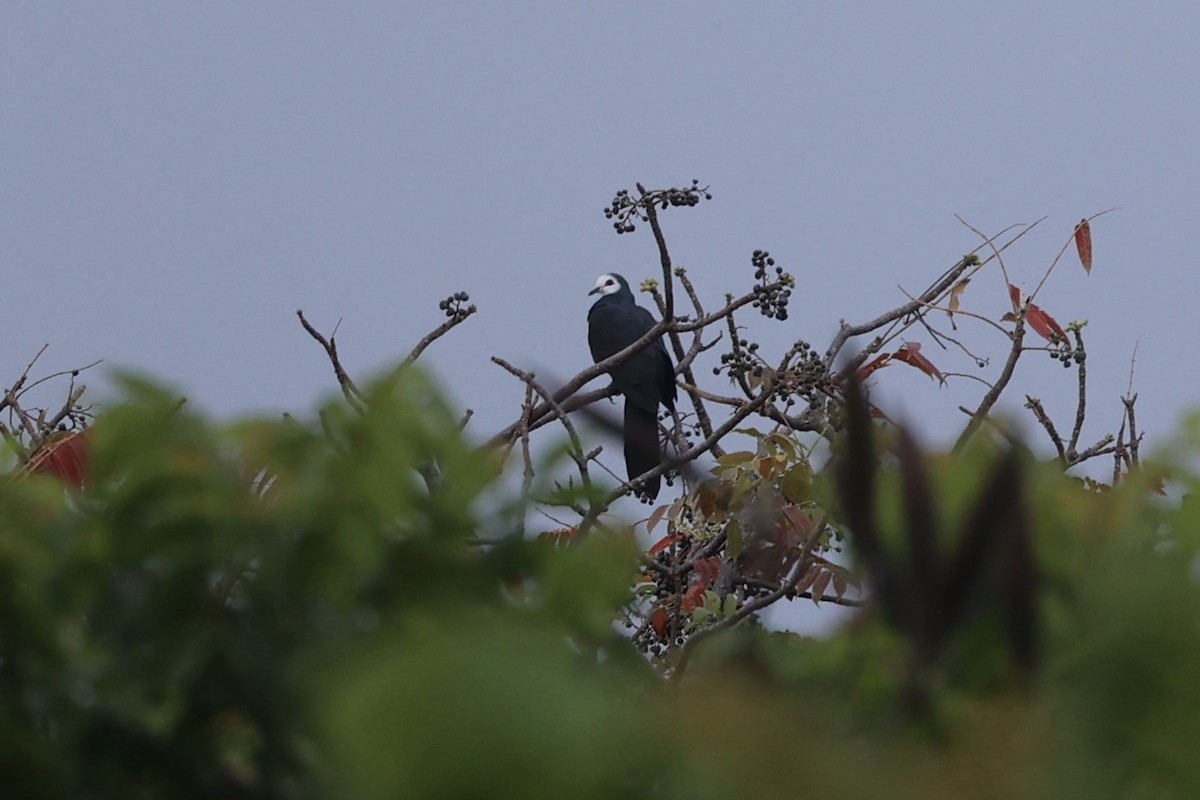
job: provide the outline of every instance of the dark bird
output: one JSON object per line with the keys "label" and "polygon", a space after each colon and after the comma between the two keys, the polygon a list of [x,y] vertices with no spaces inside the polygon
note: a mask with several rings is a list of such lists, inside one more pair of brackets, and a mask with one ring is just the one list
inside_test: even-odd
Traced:
{"label": "dark bird", "polygon": [[[661,464],[662,450],[659,439],[657,417],[659,404],[673,412],[676,396],[673,364],[660,337],[625,361],[611,368],[609,373],[616,388],[625,397],[624,416],[624,453],[628,477],[630,481]],[[621,275],[602,274],[590,294],[600,294],[588,313],[588,341],[594,361],[601,362],[637,341],[655,325],[655,320],[648,311],[637,305],[627,282]],[[644,499],[653,500],[660,490],[660,478],[656,476],[645,481],[638,493]]]}

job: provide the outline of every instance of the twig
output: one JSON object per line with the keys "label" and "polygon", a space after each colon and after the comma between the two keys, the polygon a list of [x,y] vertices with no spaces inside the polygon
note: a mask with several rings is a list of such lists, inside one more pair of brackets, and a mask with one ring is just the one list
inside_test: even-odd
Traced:
{"label": "twig", "polygon": [[1024,334],[1024,318],[1018,317],[1012,336],[1012,347],[1000,375],[992,387],[985,395],[977,409],[973,414],[952,448],[952,452],[958,453],[962,450],[987,416],[1010,381],[1021,353]]}
{"label": "twig", "polygon": [[417,360],[428,347],[451,330],[464,322],[478,310],[476,306],[472,305],[460,310],[422,338],[402,363],[401,367],[407,367]]}
{"label": "twig", "polygon": [[[1074,457],[1086,415],[1087,375],[1086,356],[1077,360],[1078,384],[1076,414],[1070,440],[1067,446],[1067,454]],[[1085,353],[1081,332],[1077,327],[1072,330],[1075,339],[1077,350],[1081,353]]]}
{"label": "twig", "polygon": [[361,413],[363,409],[362,394],[343,367],[338,356],[335,338],[333,334],[327,339],[311,325],[305,317],[302,310],[297,310],[297,315],[303,327],[324,349],[334,370],[337,381],[348,403],[357,411]]}
{"label": "twig", "polygon": [[1045,411],[1039,399],[1026,394],[1026,407],[1030,409],[1038,421],[1046,431],[1056,449],[1058,457],[1064,466],[1069,466],[1068,453],[1061,438],[1054,425]]}

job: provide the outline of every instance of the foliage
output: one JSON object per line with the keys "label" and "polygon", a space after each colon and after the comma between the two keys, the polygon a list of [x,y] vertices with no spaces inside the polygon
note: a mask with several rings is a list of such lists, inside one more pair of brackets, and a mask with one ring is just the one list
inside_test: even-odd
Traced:
{"label": "foliage", "polygon": [[[1200,794],[1189,746],[1200,731],[1194,675],[1200,663],[1197,479],[1187,468],[1200,448],[1194,427],[1165,466],[1143,464],[1132,391],[1122,401],[1120,428],[1084,445],[1088,359],[1080,321],[1061,325],[1034,300],[1072,242],[1086,273],[1093,267],[1092,217],[1081,221],[1031,292],[1021,290],[1003,255],[1032,225],[990,237],[908,301],[859,325],[843,323],[823,352],[801,338],[773,356],[752,338],[743,311],[786,325],[795,278],[766,249],[752,251],[750,289],[708,312],[686,270],[673,264],[659,218],[713,199],[697,180],[685,188],[620,190],[604,212],[618,234],[650,228],[663,274],[642,284],[662,318],[642,340],[551,390],[532,373],[493,357],[525,390],[518,420],[482,442],[414,364],[426,349],[477,313],[464,291],[439,304],[445,318],[387,375],[360,387],[341,365],[335,340],[297,317],[328,357],[343,396],[309,417],[218,426],[154,383],[127,377],[124,398],[94,420],[75,371],[32,381],[32,362],[0,398],[10,477],[0,483],[0,768],[7,796],[64,798],[679,797],[1174,797]],[[674,356],[681,403],[661,425],[669,453],[654,470],[613,487],[600,476],[602,447],[584,443],[613,423],[589,405],[615,392],[582,388],[661,336]],[[869,397],[890,366],[915,368],[944,386],[967,377],[986,387],[949,452],[928,454]],[[1077,412],[1062,434],[1036,396],[1024,401],[1055,450],[1047,462],[1011,438],[991,414],[1029,353],[1045,353],[1073,373]],[[851,622],[817,640],[762,627],[760,612],[788,601],[855,608]],[[651,474],[679,484],[679,494],[648,513],[648,548],[609,509]],[[959,322],[1002,338],[1007,355],[997,370],[967,347]],[[69,383],[62,406],[40,408],[31,390],[56,376]],[[1112,483],[1070,477],[1075,466],[1111,456]],[[529,532],[535,510],[563,517],[556,530]],[[984,276],[993,275],[1002,312],[980,303]],[[715,355],[711,369],[727,388],[701,387],[699,364]],[[951,345],[975,372],[962,373],[946,360]],[[566,442],[538,431],[558,422]],[[1168,475],[1184,500],[1163,496]]]}
{"label": "foliage", "polygon": [[[906,469],[926,469],[942,553],[950,554],[971,531],[960,526],[999,462],[1015,456],[1038,568],[1037,618],[1043,644],[1036,669],[1007,657],[1001,630],[986,613],[950,630],[938,654],[923,661],[915,634],[877,603],[827,639],[813,640],[759,628],[750,617],[698,643],[687,672],[666,681],[614,625],[643,566],[629,531],[596,531],[571,543],[517,536],[519,506],[495,502],[498,461],[480,457],[428,383],[411,368],[366,390],[361,415],[339,400],[310,420],[256,421],[223,429],[185,409],[161,388],[129,380],[126,401],[102,416],[93,429],[89,481],[78,491],[35,473],[0,482],[0,764],[11,797],[778,797],[808,794],[855,797],[1177,797],[1200,792],[1200,774],[1189,748],[1200,732],[1198,705],[1200,511],[1193,502],[1168,503],[1152,492],[1151,470],[1102,492],[1024,454],[980,445],[959,454],[883,458],[874,479],[883,547],[903,553]],[[768,471],[784,475],[788,507],[803,507],[830,477],[799,472],[788,441],[763,435],[760,454],[726,459],[717,472],[745,493]],[[712,589],[693,608],[727,620],[729,609]],[[914,706],[909,690],[918,671],[926,702]],[[1200,480],[1175,467],[1175,478],[1190,492]]]}

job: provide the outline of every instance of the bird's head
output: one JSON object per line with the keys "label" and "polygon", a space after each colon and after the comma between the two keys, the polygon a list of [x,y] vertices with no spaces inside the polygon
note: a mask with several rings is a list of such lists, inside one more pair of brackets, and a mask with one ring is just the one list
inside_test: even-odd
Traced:
{"label": "bird's head", "polygon": [[613,273],[602,274],[597,280],[595,286],[589,293],[589,295],[594,294],[605,296],[616,294],[623,291],[631,296],[632,295],[627,282],[621,275]]}

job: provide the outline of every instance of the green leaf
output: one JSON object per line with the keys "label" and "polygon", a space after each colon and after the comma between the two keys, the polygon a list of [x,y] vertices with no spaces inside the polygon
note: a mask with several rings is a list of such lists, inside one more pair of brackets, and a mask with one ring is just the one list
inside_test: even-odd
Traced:
{"label": "green leaf", "polygon": [[729,558],[733,560],[740,558],[744,548],[744,537],[740,522],[736,519],[731,519],[727,522],[726,529],[726,546]]}
{"label": "green leaf", "polygon": [[805,463],[793,465],[785,472],[780,483],[780,487],[786,499],[793,504],[800,504],[807,501],[810,497],[813,483],[813,474],[811,468]]}

